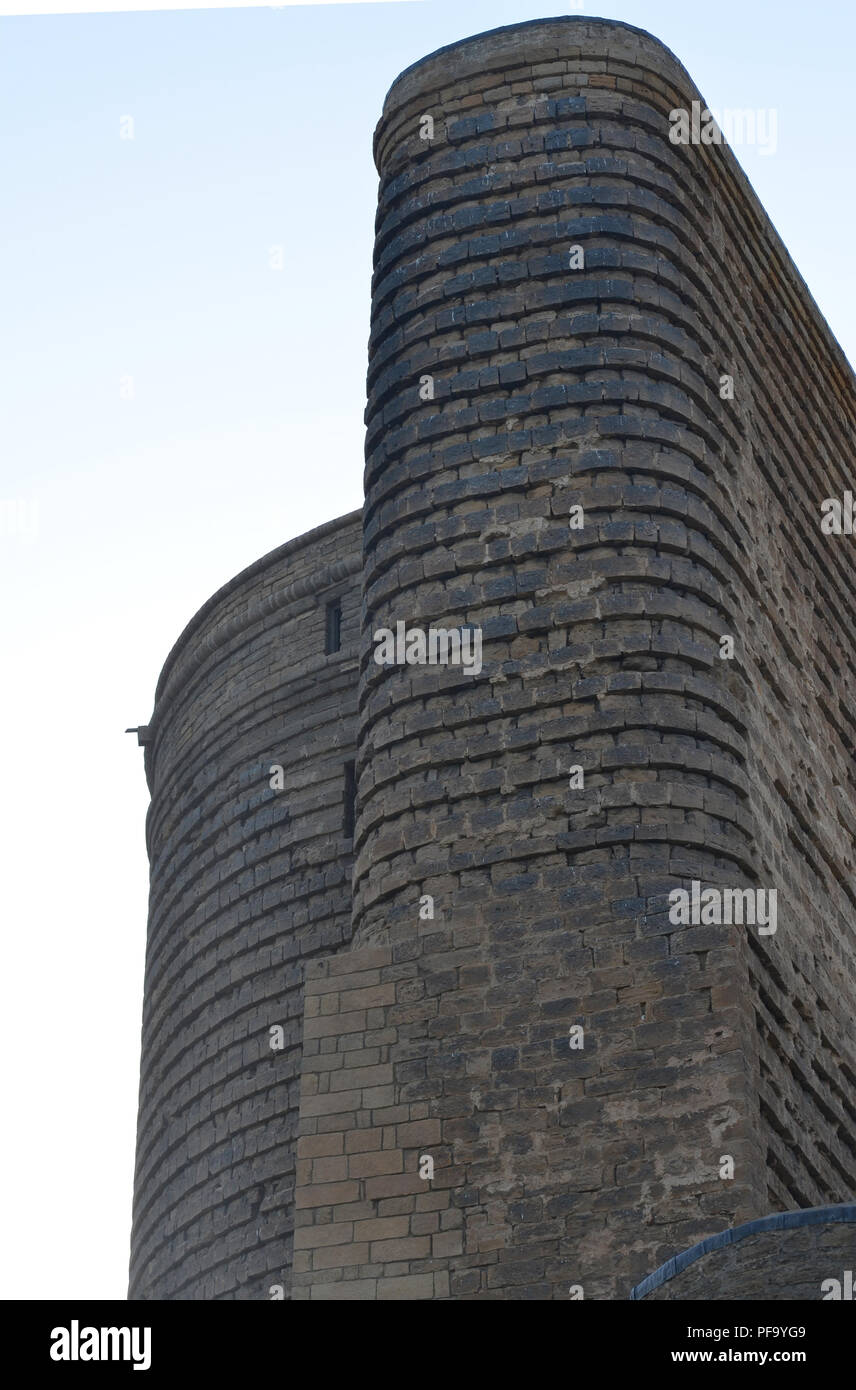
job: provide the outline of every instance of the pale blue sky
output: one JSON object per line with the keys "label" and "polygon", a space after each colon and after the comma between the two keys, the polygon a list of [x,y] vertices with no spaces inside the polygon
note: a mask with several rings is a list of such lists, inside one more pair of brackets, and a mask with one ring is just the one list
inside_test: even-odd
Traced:
{"label": "pale blue sky", "polygon": [[[38,508],[37,534],[17,534],[7,518],[0,540],[6,666],[0,739],[5,934],[0,1008],[7,1140],[3,1147],[4,1243],[0,1297],[125,1297],[147,889],[142,754],[124,727],[148,720],[159,667],[184,624],[213,590],[266,550],[361,503],[363,404],[376,178],[371,137],[387,88],[402,68],[442,44],[501,24],[577,10],[540,3],[420,3],[6,19],[0,25],[0,499]],[[856,27],[852,6],[726,0],[716,6],[630,1],[589,11],[646,28],[675,51],[713,107],[776,108],[779,150],[767,158],[747,146],[735,151],[844,350],[856,357],[856,291],[851,98]],[[269,269],[269,248],[283,246],[285,270]],[[125,114],[135,119],[134,141],[118,138]],[[133,377],[134,399],[119,394],[125,376]]]}

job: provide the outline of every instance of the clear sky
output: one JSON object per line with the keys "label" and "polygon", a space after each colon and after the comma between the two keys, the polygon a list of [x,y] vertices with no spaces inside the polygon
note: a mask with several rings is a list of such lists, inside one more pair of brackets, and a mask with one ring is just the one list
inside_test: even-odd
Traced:
{"label": "clear sky", "polygon": [[[0,19],[0,575],[5,658],[0,735],[3,956],[0,1003],[3,1110],[1,1298],[125,1298],[147,898],[142,752],[124,728],[149,720],[157,674],[176,636],[207,596],[245,565],[296,534],[361,505],[364,388],[376,179],[371,136],[388,86],[402,68],[439,46],[498,25],[580,10],[518,0],[416,2]],[[626,0],[585,11],[644,27],[674,50],[713,107],[775,108],[779,129],[775,155],[741,146],[735,152],[851,362],[856,358],[856,289],[851,98],[856,29],[853,6],[744,0],[716,4]],[[281,248],[282,271],[271,268],[273,247]],[[128,115],[135,138],[119,138]]]}

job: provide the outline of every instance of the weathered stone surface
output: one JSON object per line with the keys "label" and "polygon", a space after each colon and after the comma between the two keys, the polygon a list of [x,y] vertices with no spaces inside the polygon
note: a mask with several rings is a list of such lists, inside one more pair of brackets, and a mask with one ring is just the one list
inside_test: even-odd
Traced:
{"label": "weathered stone surface", "polygon": [[[163,1299],[268,1298],[270,1285],[290,1283],[304,961],[349,939],[351,842],[343,837],[343,766],[354,750],[360,516],[357,512],[280,548],[225,585],[192,620],[171,653],[159,682],[145,759],[152,799],[147,828],[151,879],[130,1297]],[[342,595],[342,650],[325,655],[325,604]],[[269,1029],[283,1027],[283,1049],[271,1051]],[[283,766],[283,790],[271,789],[271,767]]]}
{"label": "weathered stone surface", "polygon": [[[668,112],[699,97],[685,71],[657,41],[619,24],[572,19],[517,26],[460,43],[413,66],[392,86],[375,139],[380,186],[367,420],[364,635],[361,656],[359,797],[354,884],[356,943],[387,942],[417,970],[413,986],[442,971],[445,985],[416,1018],[425,1079],[398,1087],[402,1102],[417,1095],[444,1127],[438,1146],[464,1193],[464,1257],[447,1259],[457,1297],[566,1297],[572,1283],[594,1298],[622,1296],[663,1259],[710,1233],[770,1211],[850,1199],[856,1187],[850,1014],[854,1004],[853,545],[820,532],[820,502],[849,486],[855,395],[850,371],[729,150],[670,144]],[[369,659],[371,629],[400,620],[482,626],[483,676],[376,667]],[[774,937],[736,926],[673,925],[666,895],[689,882],[777,888],[780,920]],[[435,895],[436,923],[417,922],[419,896]],[[570,504],[584,506],[585,529],[568,531]],[[568,269],[569,244],[584,246],[585,269]],[[568,791],[568,768],[583,766],[585,789]],[[585,1049],[570,1051],[568,1028],[584,1025]],[[735,400],[719,399],[721,374],[734,376]],[[434,376],[434,400],[418,398],[421,374]],[[434,115],[435,140],[418,137],[423,114]],[[719,659],[724,634],[735,636],[735,660]],[[723,1156],[734,1158],[734,1178],[719,1178]]]}
{"label": "weathered stone surface", "polygon": [[[700,98],[685,70],[657,40],[619,23],[568,18],[513,26],[457,44],[407,69],[389,92],[374,144],[380,180],[370,342],[362,560],[352,517],[268,556],[290,596],[283,610],[246,614],[262,572],[237,579],[186,632],[160,683],[146,756],[152,784],[152,893],[132,1297],[245,1297],[288,1281],[293,1222],[295,1299],[498,1299],[623,1298],[660,1264],[709,1236],[773,1212],[851,1202],[856,1194],[854,669],[855,537],[822,534],[820,503],[853,487],[854,376],[729,149],[671,144],[668,112]],[[709,1296],[787,1297],[836,1273],[815,1237],[781,1232],[751,1238],[780,1251],[712,1275]],[[397,624],[481,628],[483,670],[375,664],[373,633]],[[670,920],[668,894],[692,883],[778,892],[778,930]],[[337,831],[342,761],[357,758],[354,857]],[[344,652],[323,657],[323,603],[343,592]],[[268,759],[291,769],[290,820],[258,776]],[[286,1024],[287,1052],[267,1053],[266,1028]],[[661,1297],[694,1297],[689,1267]],[[768,1291],[769,1259],[782,1258],[780,1289]],[[280,616],[309,646],[281,644]],[[569,269],[569,245],[584,247],[585,268]],[[734,400],[719,397],[721,375],[734,377]],[[432,142],[418,136],[425,113],[436,123]],[[568,528],[573,505],[584,508],[583,530]],[[734,659],[720,659],[722,636],[734,637]]]}

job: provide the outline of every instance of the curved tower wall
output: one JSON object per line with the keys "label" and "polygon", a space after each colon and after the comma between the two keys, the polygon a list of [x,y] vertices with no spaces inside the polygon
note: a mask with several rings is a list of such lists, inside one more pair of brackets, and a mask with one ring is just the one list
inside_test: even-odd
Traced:
{"label": "curved tower wall", "polygon": [[[357,512],[288,543],[239,575],[208,602],[180,637],[161,675],[146,747],[146,765],[152,797],[148,826],[151,879],[130,1297],[141,1299],[269,1298],[271,1286],[290,1284],[303,972],[305,960],[340,946],[350,935],[351,840],[343,832],[344,763],[354,757],[356,652],[359,617],[359,516]],[[342,602],[341,650],[326,655],[326,604],[339,596]],[[271,787],[273,765],[282,766],[282,790]]]}
{"label": "curved tower wall", "polygon": [[[329,1298],[343,1279],[364,1297],[443,1296],[514,1297],[621,1296],[656,1263],[710,1233],[774,1209],[848,1199],[856,1179],[847,1078],[852,1067],[854,802],[853,548],[820,533],[820,501],[847,488],[855,400],[852,374],[729,150],[671,143],[669,112],[701,98],[683,68],[656,40],[619,24],[571,19],[515,26],[454,45],[408,69],[391,88],[376,135],[379,193],[368,386],[363,638],[361,650],[354,946],[395,1000],[379,1012],[389,1038],[383,1103],[361,1102],[339,1125],[403,1123],[394,1151],[343,1169],[340,1271],[301,1234],[301,1289]],[[406,628],[477,626],[483,635],[483,671],[376,663],[375,633]],[[672,923],[667,894],[692,883],[778,893],[776,935],[745,926]],[[348,1238],[347,1212],[369,1219],[383,1206],[386,1171],[389,1219],[406,1220],[402,1240]],[[420,1189],[415,1133],[431,1136],[439,1178]],[[425,1239],[426,1196],[457,1234]],[[569,529],[571,506],[583,507],[584,528]],[[571,767],[584,768],[584,788],[569,788]],[[571,1050],[570,1030],[581,1025],[585,1046]],[[571,267],[570,247],[583,247],[584,267]]]}

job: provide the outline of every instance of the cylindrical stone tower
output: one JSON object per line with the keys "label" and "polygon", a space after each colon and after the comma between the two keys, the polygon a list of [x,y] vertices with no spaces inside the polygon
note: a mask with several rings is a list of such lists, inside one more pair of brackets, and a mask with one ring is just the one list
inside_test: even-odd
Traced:
{"label": "cylindrical stone tower", "polygon": [[[853,896],[837,871],[781,852],[781,833],[823,802],[827,854],[853,866],[852,789],[836,791],[837,734],[808,770],[806,732],[824,726],[822,686],[806,673],[823,666],[802,601],[824,569],[823,543],[783,506],[776,471],[816,515],[819,491],[846,478],[847,439],[821,398],[815,420],[789,406],[782,380],[803,380],[819,353],[852,419],[853,378],[728,148],[674,143],[671,113],[703,100],[679,62],[650,35],[610,22],[559,18],[495,31],[440,50],[402,74],[388,95],[374,141],[379,175],[368,409],[353,946],[376,947],[410,978],[387,1022],[399,1025],[395,1098],[437,1120],[435,1159],[463,1217],[449,1263],[451,1296],[610,1297],[701,1236],[775,1208],[846,1198],[856,1170],[840,1084],[829,1114],[809,1078],[818,1057],[793,1011],[807,938],[815,941],[818,992],[835,1017],[821,1047],[828,1076],[847,1034],[843,953]],[[780,894],[779,937],[722,920],[675,923],[668,894],[696,883]],[[433,628],[481,632],[482,669],[380,659],[380,635]],[[771,713],[792,694],[806,711],[798,722]],[[842,592],[831,574],[822,599],[831,623]],[[829,906],[808,905],[820,871]],[[786,616],[769,603],[769,592],[791,594]],[[416,1238],[387,1256],[429,1252]]]}
{"label": "cylindrical stone tower", "polygon": [[161,674],[146,746],[146,767],[152,798],[148,821],[151,884],[130,1294],[135,1299],[266,1298],[290,1281],[303,970],[306,959],[335,949],[350,936],[351,808],[346,802],[354,755],[355,675],[359,602],[359,516],[356,512],[283,546],[238,575],[209,600],[180,636]]}
{"label": "cylindrical stone tower", "polygon": [[492,31],[429,55],[393,83],[375,137],[379,190],[369,365],[364,513],[292,541],[216,594],[182,636],[162,676],[147,741],[152,879],[132,1280],[132,1297],[350,1299],[523,1299],[696,1297],[709,1277],[721,1297],[775,1297],[767,1276],[782,1250],[789,1290],[819,1288],[849,1251],[856,1172],[853,1124],[856,866],[856,610],[856,549],[820,526],[821,509],[848,489],[856,418],[854,377],[729,148],[714,137],[694,140],[704,102],[679,61],[651,36],[619,23],[563,17]]}
{"label": "cylindrical stone tower", "polygon": [[[668,110],[695,95],[687,75],[660,44],[620,25],[559,19],[491,33],[430,56],[394,83],[375,137],[380,186],[373,293],[365,509],[365,607],[361,673],[354,941],[412,944],[421,895],[435,899],[423,1031],[425,1072],[406,1094],[437,1097],[449,1161],[476,1188],[464,1220],[467,1251],[501,1249],[501,1264],[460,1276],[457,1291],[554,1297],[579,1284],[588,1298],[615,1294],[617,1272],[652,1268],[650,1220],[673,1249],[759,1209],[764,1172],[748,1115],[750,1001],[728,994],[735,975],[746,974],[745,943],[726,930],[670,930],[666,894],[690,877],[741,881],[754,870],[746,816],[745,678],[717,659],[720,633],[735,630],[743,566],[723,515],[735,512],[727,487],[744,444],[741,415],[718,398],[718,365],[743,349],[740,323],[711,320],[715,290],[698,245],[715,213],[714,188],[668,141]],[[377,665],[372,634],[402,620],[410,627],[474,625],[483,635],[483,670]],[[738,1181],[720,1183],[715,1163],[724,1148],[738,1157]]]}

